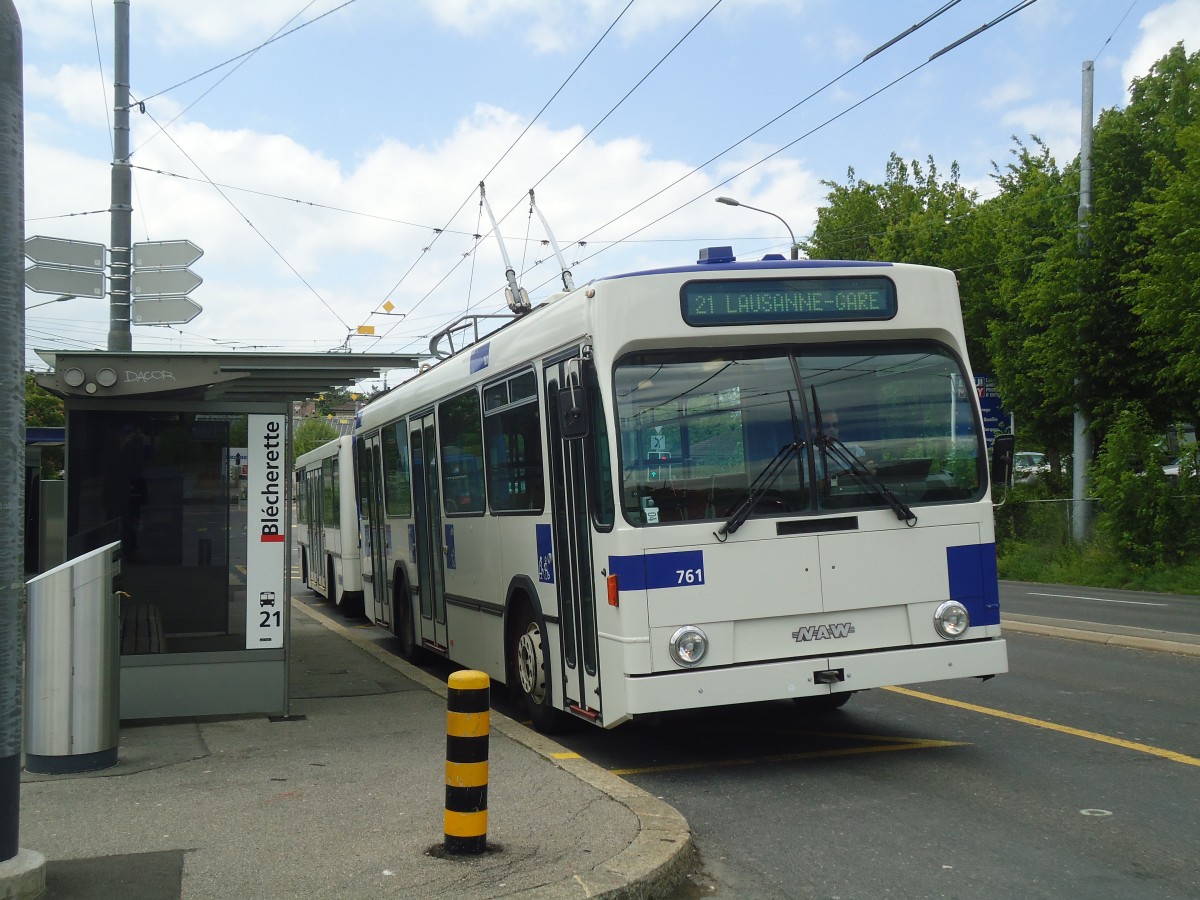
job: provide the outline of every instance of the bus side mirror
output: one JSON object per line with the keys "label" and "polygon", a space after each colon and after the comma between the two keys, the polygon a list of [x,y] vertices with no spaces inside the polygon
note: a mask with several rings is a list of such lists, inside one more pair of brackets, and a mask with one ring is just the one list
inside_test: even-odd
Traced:
{"label": "bus side mirror", "polygon": [[558,413],[560,434],[563,439],[568,440],[584,438],[590,433],[590,418],[587,407],[585,392],[580,384],[564,388],[558,390]]}
{"label": "bus side mirror", "polygon": [[991,470],[991,482],[1009,484],[1011,480],[1013,471],[1015,443],[1015,436],[1008,434],[995,436],[992,447]]}

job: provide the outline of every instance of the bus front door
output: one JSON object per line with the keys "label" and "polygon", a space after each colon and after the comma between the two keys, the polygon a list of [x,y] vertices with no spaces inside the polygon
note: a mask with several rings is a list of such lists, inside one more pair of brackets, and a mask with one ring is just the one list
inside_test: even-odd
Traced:
{"label": "bus front door", "polygon": [[392,619],[392,598],[388,582],[388,546],[385,533],[383,493],[385,473],[383,468],[380,435],[376,433],[359,439],[360,519],[365,542],[362,550],[370,559],[364,559],[362,576],[364,588],[365,610],[376,624],[389,629]]}
{"label": "bus front door", "polygon": [[444,539],[436,435],[433,413],[414,417],[410,421],[410,447],[413,489],[417,577],[419,582],[420,610],[420,642],[427,647],[444,654],[448,648],[444,586],[444,571],[446,547]]}
{"label": "bus front door", "polygon": [[564,435],[560,414],[564,402],[582,402],[581,358],[573,356],[547,365],[545,370],[551,487],[554,576],[557,586],[562,626],[564,690],[568,708],[590,719],[600,719],[602,709],[600,689],[594,581],[591,562],[592,551],[585,440]]}

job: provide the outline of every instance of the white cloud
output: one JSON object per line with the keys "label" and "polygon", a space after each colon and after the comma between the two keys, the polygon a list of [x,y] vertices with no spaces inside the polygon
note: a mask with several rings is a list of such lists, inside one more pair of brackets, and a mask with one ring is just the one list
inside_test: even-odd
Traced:
{"label": "white cloud", "polygon": [[1034,104],[1008,111],[1002,118],[1005,125],[1024,140],[1026,135],[1036,135],[1047,145],[1060,166],[1067,164],[1078,154],[1081,131],[1081,112],[1079,107],[1063,99],[1039,104]]}
{"label": "white cloud", "polygon": [[1146,76],[1152,65],[1176,44],[1182,41],[1189,52],[1200,50],[1200,0],[1175,0],[1156,9],[1144,16],[1140,23],[1141,37],[1121,70],[1125,85],[1131,84],[1133,78]]}

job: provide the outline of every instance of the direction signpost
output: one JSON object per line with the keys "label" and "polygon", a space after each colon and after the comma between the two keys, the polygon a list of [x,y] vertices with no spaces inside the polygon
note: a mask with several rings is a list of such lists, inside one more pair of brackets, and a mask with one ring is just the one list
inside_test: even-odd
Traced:
{"label": "direction signpost", "polygon": [[201,306],[186,296],[204,281],[187,267],[203,256],[204,251],[188,239],[134,243],[131,249],[132,275],[131,281],[132,303],[131,316],[133,324],[152,325],[185,324],[195,318],[202,310]]}
{"label": "direction signpost", "polygon": [[31,236],[25,242],[25,256],[34,262],[56,267],[101,270],[105,268],[106,247],[102,244],[78,241],[42,236]]}
{"label": "direction signpost", "polygon": [[145,269],[135,268],[132,275],[132,292],[135,299],[142,297],[158,297],[186,295],[203,283],[203,279],[187,268],[161,269]]}
{"label": "direction signpost", "polygon": [[105,280],[104,276],[106,249],[103,244],[70,240],[43,236],[32,236],[25,241],[24,255],[35,263],[24,270],[26,287],[35,292],[89,297],[102,297],[105,292]]}
{"label": "direction signpost", "polygon": [[196,317],[202,310],[201,306],[185,296],[169,296],[163,297],[139,299],[135,298],[132,302],[133,323],[141,325],[153,325],[186,324]]}
{"label": "direction signpost", "polygon": [[162,269],[185,268],[195,262],[202,256],[204,251],[188,239],[135,243],[132,249],[132,264],[135,269]]}
{"label": "direction signpost", "polygon": [[35,292],[83,297],[103,297],[105,292],[105,280],[103,272],[80,269],[59,268],[40,264],[25,268],[25,283],[27,288]]}

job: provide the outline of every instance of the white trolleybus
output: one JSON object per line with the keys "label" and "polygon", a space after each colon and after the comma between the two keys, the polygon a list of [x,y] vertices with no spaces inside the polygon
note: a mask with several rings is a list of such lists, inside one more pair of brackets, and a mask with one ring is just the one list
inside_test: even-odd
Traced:
{"label": "white trolleybus", "polygon": [[610,728],[641,714],[786,698],[833,708],[864,688],[1006,672],[1008,653],[1001,637],[993,521],[984,433],[966,349],[955,278],[949,271],[910,265],[768,259],[738,263],[728,248],[708,248],[695,264],[608,277],[559,295],[440,362],[363,408],[358,436],[366,614],[398,636],[405,653],[431,651],[508,683],[538,727],[549,728],[562,711]]}
{"label": "white trolleybus", "polygon": [[313,590],[326,598],[348,615],[362,611],[362,569],[354,480],[353,436],[342,436],[297,457],[294,466],[296,489],[298,527],[296,531],[299,548],[302,580]]}

